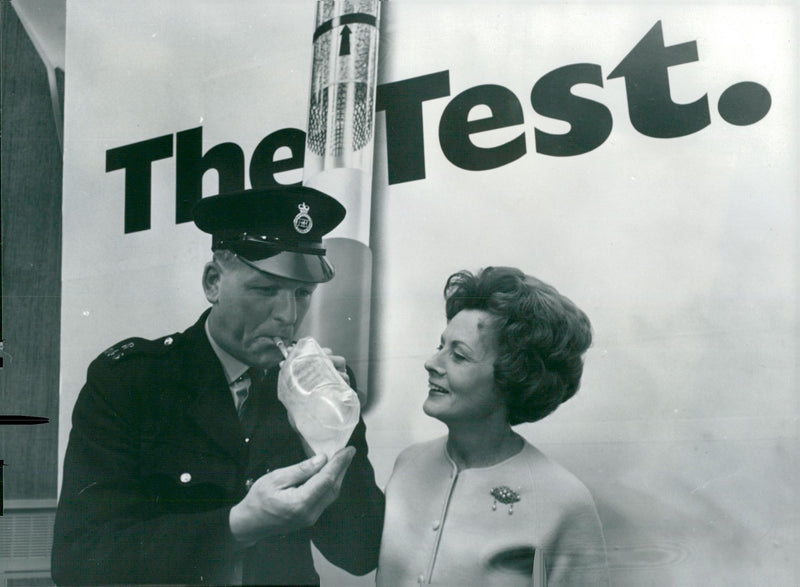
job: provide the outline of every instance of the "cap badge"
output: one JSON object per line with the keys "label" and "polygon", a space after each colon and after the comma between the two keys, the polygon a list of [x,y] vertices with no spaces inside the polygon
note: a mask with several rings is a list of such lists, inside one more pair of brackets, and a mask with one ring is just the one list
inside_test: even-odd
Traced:
{"label": "cap badge", "polygon": [[311,218],[308,214],[310,207],[304,202],[298,205],[299,213],[294,218],[293,223],[296,231],[301,234],[306,234],[312,229],[313,223]]}

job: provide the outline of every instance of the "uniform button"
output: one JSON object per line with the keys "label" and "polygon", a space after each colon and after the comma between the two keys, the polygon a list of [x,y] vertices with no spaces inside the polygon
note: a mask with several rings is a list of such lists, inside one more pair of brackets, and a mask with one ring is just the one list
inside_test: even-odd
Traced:
{"label": "uniform button", "polygon": [[250,490],[254,483],[254,479],[253,478],[249,478],[245,483],[245,487],[247,490],[248,491]]}
{"label": "uniform button", "polygon": [[180,475],[180,481],[183,483],[188,483],[191,481],[192,477],[190,473],[186,472],[185,472]]}
{"label": "uniform button", "polygon": [[437,520],[433,523],[433,525],[432,529],[435,531],[437,531],[440,527],[440,522],[441,521]]}
{"label": "uniform button", "polygon": [[167,346],[171,345],[173,343],[173,339],[172,337],[168,337],[164,339],[163,344]]}
{"label": "uniform button", "polygon": [[249,443],[250,442],[250,438],[248,437],[244,439],[245,443]]}
{"label": "uniform button", "polygon": [[424,575],[420,574],[417,579],[417,583],[422,584],[424,581]]}

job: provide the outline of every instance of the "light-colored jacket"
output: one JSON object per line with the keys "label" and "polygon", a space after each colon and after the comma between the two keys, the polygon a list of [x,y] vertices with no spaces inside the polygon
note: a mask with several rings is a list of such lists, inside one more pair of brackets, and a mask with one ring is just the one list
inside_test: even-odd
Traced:
{"label": "light-colored jacket", "polygon": [[609,585],[603,532],[593,499],[581,481],[526,442],[521,452],[506,460],[490,467],[459,470],[447,453],[444,437],[409,447],[397,459],[386,492],[386,512],[377,577],[378,587],[394,587],[418,584],[496,586],[536,585],[589,587]]}

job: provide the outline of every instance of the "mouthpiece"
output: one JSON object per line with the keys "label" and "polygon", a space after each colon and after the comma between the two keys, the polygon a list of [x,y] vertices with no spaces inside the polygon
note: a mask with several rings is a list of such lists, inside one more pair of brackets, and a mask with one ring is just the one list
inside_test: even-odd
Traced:
{"label": "mouthpiece", "polygon": [[287,358],[289,352],[285,344],[282,340],[282,339],[278,337],[273,337],[273,341],[278,348],[281,352],[285,359],[286,358]]}

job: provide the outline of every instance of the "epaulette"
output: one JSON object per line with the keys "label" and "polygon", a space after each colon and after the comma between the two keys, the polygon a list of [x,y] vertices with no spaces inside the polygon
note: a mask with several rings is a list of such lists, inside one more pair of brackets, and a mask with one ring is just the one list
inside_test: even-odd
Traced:
{"label": "epaulette", "polygon": [[106,349],[103,354],[107,359],[116,362],[126,357],[141,355],[155,356],[164,354],[173,348],[178,336],[176,333],[153,340],[135,337],[126,339]]}

